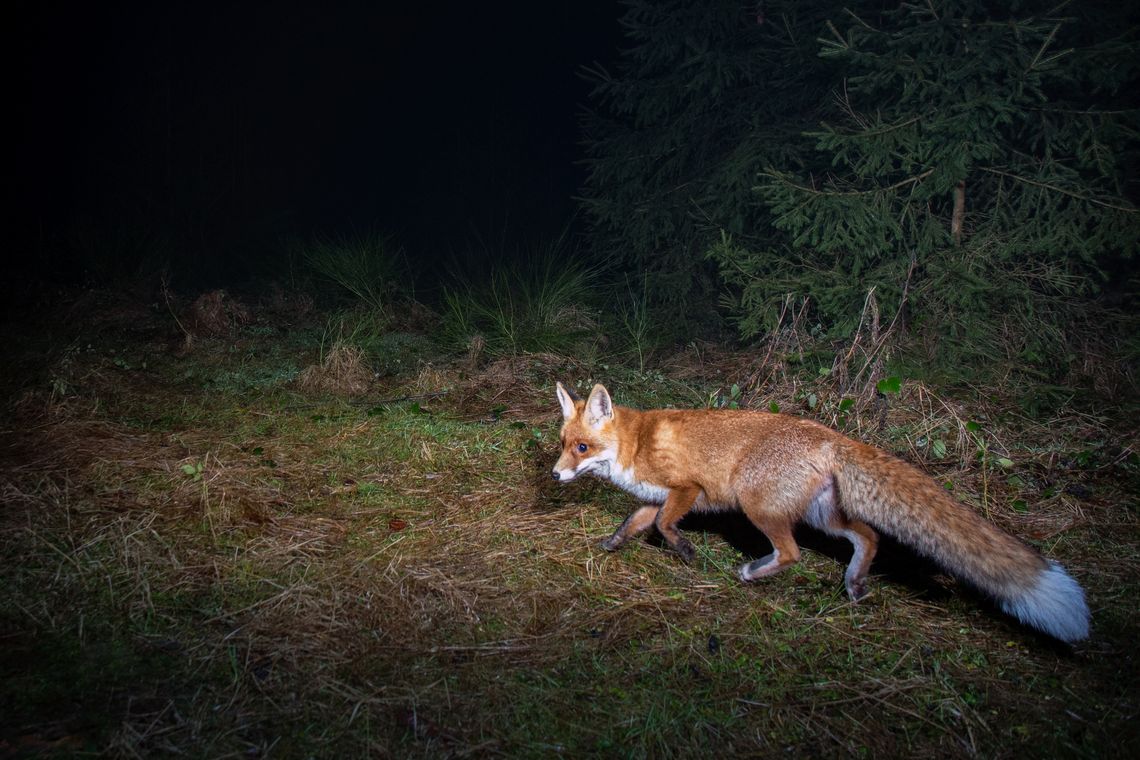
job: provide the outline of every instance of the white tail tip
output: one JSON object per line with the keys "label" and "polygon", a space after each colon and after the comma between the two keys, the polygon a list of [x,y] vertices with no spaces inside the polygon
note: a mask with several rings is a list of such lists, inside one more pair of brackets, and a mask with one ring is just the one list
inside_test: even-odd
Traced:
{"label": "white tail tip", "polygon": [[1016,598],[1001,600],[1001,606],[1004,611],[1025,623],[1067,643],[1073,643],[1088,637],[1090,614],[1082,588],[1058,563],[1050,561],[1048,568],[1041,573],[1036,584]]}

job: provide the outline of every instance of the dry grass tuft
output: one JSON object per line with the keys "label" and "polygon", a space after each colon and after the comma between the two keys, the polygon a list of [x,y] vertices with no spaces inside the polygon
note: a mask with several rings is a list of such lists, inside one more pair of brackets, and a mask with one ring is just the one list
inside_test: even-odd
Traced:
{"label": "dry grass tuft", "polygon": [[542,421],[550,419],[555,409],[553,391],[555,382],[560,379],[583,376],[587,374],[585,366],[569,358],[545,353],[535,353],[497,359],[460,379],[454,395],[457,409],[465,415],[486,415],[488,410],[495,409],[497,415],[516,420]]}
{"label": "dry grass tuft", "polygon": [[409,393],[413,395],[425,395],[446,392],[460,380],[460,374],[452,368],[442,367],[428,363],[420,366],[417,371],[409,386]]}
{"label": "dry grass tuft", "polygon": [[[1075,325],[1071,331],[1075,345],[1066,384],[1073,388],[1090,387],[1102,398],[1124,400],[1134,398],[1140,385],[1140,379],[1137,375],[1137,363],[1121,357],[1135,356],[1135,352],[1129,350],[1127,343],[1129,332],[1126,327],[1121,334],[1106,333],[1096,322],[1098,315],[1089,315],[1085,318],[1092,324]],[[1130,318],[1134,329],[1137,325],[1137,318],[1135,314]]]}
{"label": "dry grass tuft", "polygon": [[251,316],[247,307],[240,301],[229,295],[225,290],[216,289],[201,294],[191,304],[187,321],[189,330],[195,334],[205,336],[220,336],[232,334],[236,329],[250,322]]}
{"label": "dry grass tuft", "polygon": [[297,382],[299,387],[306,391],[339,395],[361,395],[369,390],[376,376],[368,366],[366,354],[361,348],[338,341],[323,357],[320,364],[307,367],[301,373]]}

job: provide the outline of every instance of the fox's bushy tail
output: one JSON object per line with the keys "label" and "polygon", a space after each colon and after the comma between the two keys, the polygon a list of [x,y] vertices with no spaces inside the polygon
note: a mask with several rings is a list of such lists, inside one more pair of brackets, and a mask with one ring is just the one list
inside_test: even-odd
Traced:
{"label": "fox's bushy tail", "polygon": [[937,483],[908,464],[879,449],[848,440],[838,453],[836,478],[842,510],[905,543],[948,571],[994,597],[1005,612],[1057,639],[1071,643],[1088,637],[1090,613],[1081,586],[1057,563],[1043,558],[1038,552],[1009,535],[948,495]]}

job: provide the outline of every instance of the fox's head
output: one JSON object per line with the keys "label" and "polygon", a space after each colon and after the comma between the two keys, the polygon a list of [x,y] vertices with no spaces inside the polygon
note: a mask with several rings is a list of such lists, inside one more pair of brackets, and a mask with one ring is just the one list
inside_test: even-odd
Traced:
{"label": "fox's head", "polygon": [[564,482],[572,480],[580,474],[593,473],[603,476],[607,475],[612,462],[617,458],[617,435],[613,428],[614,410],[610,396],[604,386],[596,384],[585,401],[559,383],[555,386],[564,421],[561,430],[561,454],[552,471],[552,479]]}

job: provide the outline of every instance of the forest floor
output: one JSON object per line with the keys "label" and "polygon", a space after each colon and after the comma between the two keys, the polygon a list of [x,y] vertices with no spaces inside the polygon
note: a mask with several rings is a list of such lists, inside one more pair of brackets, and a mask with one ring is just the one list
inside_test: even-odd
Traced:
{"label": "forest floor", "polygon": [[560,421],[553,382],[606,383],[619,404],[702,407],[753,375],[759,356],[694,345],[644,370],[553,355],[447,356],[421,331],[392,332],[383,360],[348,395],[320,385],[322,321],[255,307],[228,330],[187,342],[167,309],[96,292],[7,322],[0,446],[0,755],[331,757],[593,756],[1124,757],[1140,747],[1140,530],[1136,424],[1108,407],[1030,416],[994,391],[946,391],[904,379],[899,392],[870,403],[843,404],[823,379],[775,378],[744,403],[817,418],[913,462],[993,521],[1060,562],[1085,586],[1094,618],[1092,638],[1071,648],[1034,633],[898,545],[886,542],[873,570],[870,596],[853,605],[841,581],[850,548],[804,529],[802,562],[774,578],[743,586],[733,572],[739,563],[769,551],[762,536],[736,515],[692,516],[681,525],[698,550],[690,565],[650,537],[609,555],[598,546],[636,504],[634,498],[591,478],[561,486],[551,481]]}

